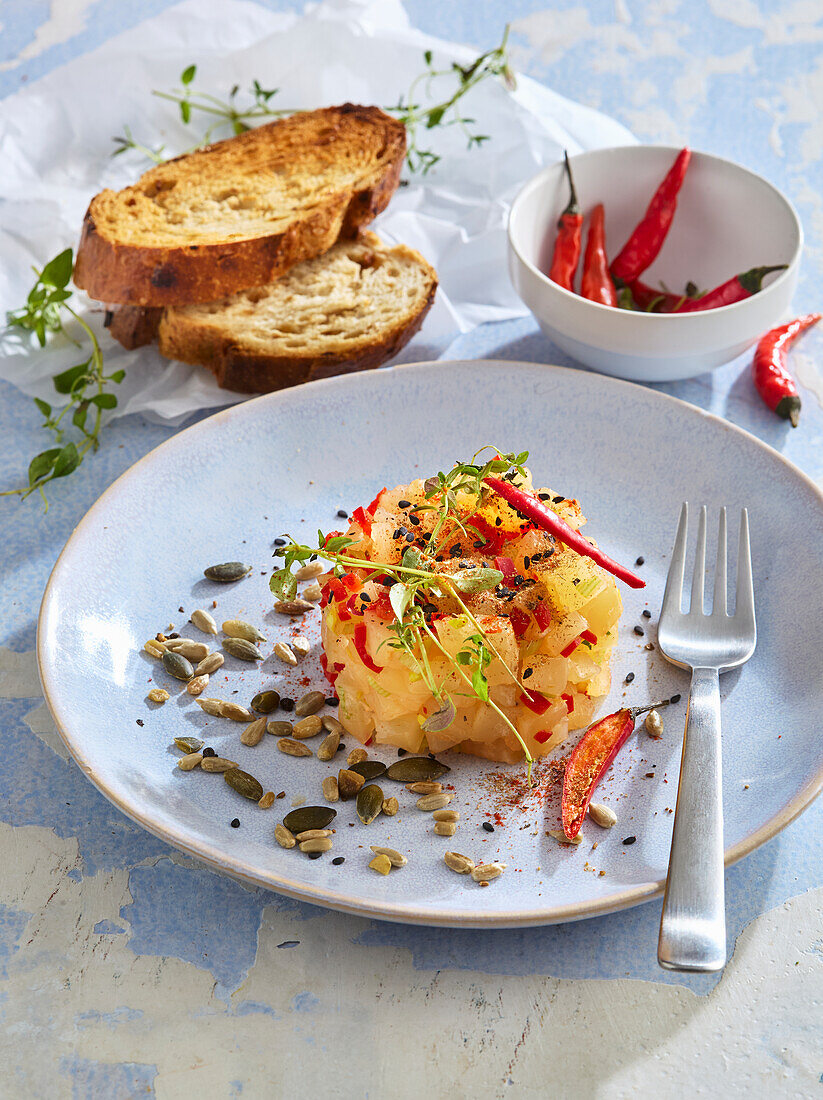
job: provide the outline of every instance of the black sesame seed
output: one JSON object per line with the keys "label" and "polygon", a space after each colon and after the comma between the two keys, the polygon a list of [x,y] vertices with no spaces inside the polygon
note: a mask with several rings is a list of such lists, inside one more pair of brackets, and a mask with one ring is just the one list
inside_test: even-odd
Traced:
{"label": "black sesame seed", "polygon": [[419,517],[410,514],[408,518],[409,521],[412,525],[419,526],[421,521],[420,521]]}
{"label": "black sesame seed", "polygon": [[532,676],[534,671],[531,667],[524,670],[522,678],[526,679]]}
{"label": "black sesame seed", "polygon": [[215,750],[211,747],[207,747],[202,750],[202,756],[205,758],[215,757],[217,755]]}
{"label": "black sesame seed", "polygon": [[278,546],[282,546],[286,545],[286,540],[282,538],[277,538],[273,540],[273,545]]}
{"label": "black sesame seed", "polygon": [[645,563],[645,559],[643,556],[639,556],[636,560],[635,565],[637,566],[641,566]]}
{"label": "black sesame seed", "polygon": [[563,502],[566,498],[562,496],[556,496],[552,498],[552,503],[556,503],[555,504]]}
{"label": "black sesame seed", "polygon": [[405,500],[401,500],[397,503],[399,508],[407,508],[411,507],[411,502]]}
{"label": "black sesame seed", "polygon": [[230,822],[230,826],[235,829],[240,827],[240,821],[237,817]]}
{"label": "black sesame seed", "polygon": [[178,638],[180,637],[179,633],[175,632],[174,632],[167,635],[166,636],[169,640]]}
{"label": "black sesame seed", "polygon": [[405,537],[405,541],[408,543],[412,543],[415,541],[415,537],[414,533],[409,532]]}
{"label": "black sesame seed", "polygon": [[309,860],[314,860],[318,859],[322,856],[323,852],[312,852],[308,853]]}
{"label": "black sesame seed", "polygon": [[624,683],[629,684],[635,679],[635,672],[629,672],[625,678]]}
{"label": "black sesame seed", "polygon": [[401,533],[400,529],[396,529],[393,533],[392,536],[392,540],[396,540],[401,537]]}
{"label": "black sesame seed", "polygon": [[644,636],[644,632],[643,628],[639,626],[634,626],[634,634],[641,637]]}
{"label": "black sesame seed", "polygon": [[370,603],[371,601],[371,597],[367,594],[362,592],[360,597],[362,601],[366,603]]}
{"label": "black sesame seed", "polygon": [[542,493],[538,494],[539,499],[543,501],[547,501],[551,499],[551,495],[547,493]]}
{"label": "black sesame seed", "polygon": [[651,618],[651,612],[647,609],[642,611],[642,617],[649,619]]}
{"label": "black sesame seed", "polygon": [[502,526],[502,519],[498,516],[495,520],[495,526],[499,527]]}
{"label": "black sesame seed", "polygon": [[336,514],[337,517],[344,519],[348,518],[348,512],[343,509],[339,509]]}
{"label": "black sesame seed", "polygon": [[142,727],[144,726],[144,722],[142,719],[138,719],[137,718],[136,723],[138,726]]}
{"label": "black sesame seed", "polygon": [[332,859],[332,864],[336,866],[342,865],[345,861],[345,857],[339,856]]}
{"label": "black sesame seed", "polygon": [[398,748],[397,753],[398,757],[401,757],[406,755],[407,754],[407,750],[403,748]]}
{"label": "black sesame seed", "polygon": [[340,743],[338,747],[338,751],[343,752],[347,751],[346,750],[346,746],[344,743]]}
{"label": "black sesame seed", "polygon": [[622,844],[627,846],[631,845],[635,843],[637,838],[633,835],[623,838]]}
{"label": "black sesame seed", "polygon": [[325,705],[330,707],[335,708],[339,706],[339,699],[335,697],[327,697],[325,700]]}
{"label": "black sesame seed", "polygon": [[484,541],[482,540],[477,540],[473,542],[473,547],[477,549],[481,549],[484,545]]}
{"label": "black sesame seed", "polygon": [[280,702],[280,706],[284,711],[291,712],[294,708],[294,700],[290,698],[286,697],[287,698],[281,698]]}
{"label": "black sesame seed", "polygon": [[673,695],[670,700],[670,704],[675,704],[679,702],[681,699],[681,694],[677,694]]}
{"label": "black sesame seed", "polygon": [[486,831],[490,833],[494,833],[494,826],[489,822],[487,821],[482,823],[482,828]]}

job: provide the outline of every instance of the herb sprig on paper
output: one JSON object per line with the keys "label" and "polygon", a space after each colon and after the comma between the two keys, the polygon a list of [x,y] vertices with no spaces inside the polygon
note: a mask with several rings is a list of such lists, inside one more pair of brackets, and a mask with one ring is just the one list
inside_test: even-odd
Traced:
{"label": "herb sprig on paper", "polygon": [[[57,395],[66,399],[62,406],[55,408],[44,400],[35,397],[34,402],[44,419],[42,426],[52,434],[54,445],[36,455],[28,466],[28,485],[0,492],[0,496],[18,495],[24,499],[35,492],[40,493],[47,511],[48,503],[45,487],[49,482],[69,475],[80,465],[88,452],[98,448],[103,412],[117,407],[117,398],[107,386],[121,383],[126,373],[120,370],[105,374],[102,352],[95,333],[70,303],[72,291],[68,286],[71,277],[73,253],[70,247],[58,254],[40,270],[34,268],[36,279],[24,306],[7,314],[8,325],[34,334],[41,348],[46,345],[48,334],[60,332],[81,349],[82,361],[53,377],[53,385]],[[78,344],[66,329],[67,317],[72,318],[80,327],[85,344]],[[76,429],[76,439],[65,440],[70,426]]]}
{"label": "herb sprig on paper", "polygon": [[[502,79],[509,89],[515,88],[515,78],[508,59],[507,48],[509,29],[507,24],[499,46],[482,53],[469,64],[462,66],[454,62],[447,68],[436,68],[433,52],[428,50],[423,54],[425,69],[413,82],[406,95],[384,110],[396,116],[405,125],[408,135],[407,162],[411,170],[425,174],[442,158],[432,150],[421,146],[422,134],[435,129],[457,126],[465,133],[468,148],[480,147],[490,137],[475,130],[476,120],[464,114],[462,100],[479,84],[490,79]],[[243,133],[262,121],[292,115],[298,108],[277,106],[273,101],[280,89],[265,89],[256,78],[243,94],[236,83],[224,99],[193,87],[198,68],[193,63],[181,72],[179,87],[170,91],[153,90],[152,95],[177,105],[181,121],[188,126],[193,124],[197,116],[206,116],[209,121],[199,140],[185,152],[192,152],[218,138]],[[153,148],[136,140],[128,126],[124,126],[123,134],[112,139],[117,146],[112,156],[131,150],[139,152],[155,163],[163,163],[164,147]],[[454,82],[452,89],[441,100],[434,100],[434,86],[450,79]]]}

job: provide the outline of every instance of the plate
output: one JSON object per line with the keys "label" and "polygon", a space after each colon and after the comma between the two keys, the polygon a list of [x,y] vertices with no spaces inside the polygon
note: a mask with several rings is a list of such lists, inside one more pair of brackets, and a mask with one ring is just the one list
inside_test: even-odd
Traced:
{"label": "plate", "polygon": [[[779,454],[727,422],[649,389],[581,371],[522,363],[480,361],[404,366],[313,383],[231,407],[175,436],[138,462],[103,494],[71,536],[49,579],[38,625],[38,658],[45,697],[67,746],[84,773],[123,812],[158,836],[213,868],[299,899],[376,918],[443,926],[502,927],[559,922],[613,911],[659,895],[666,877],[688,678],[659,657],[654,629],[681,500],[750,509],[759,629],[758,652],[742,670],[722,677],[726,862],[736,861],[787,825],[817,794],[823,782],[823,742],[819,735],[823,682],[819,627],[823,612],[823,509],[819,490]],[[207,695],[246,701],[269,685],[292,697],[320,683],[315,612],[308,616],[314,651],[291,673],[271,655],[274,643],[289,637],[290,625],[274,612],[268,586],[273,540],[284,532],[306,537],[341,526],[335,513],[369,501],[378,490],[444,469],[489,442],[506,450],[528,449],[535,479],[581,501],[590,534],[613,556],[629,565],[642,555],[646,590],[625,591],[612,691],[600,714],[682,692],[684,701],[664,712],[665,736],[655,742],[640,728],[621,753],[596,797],[614,808],[619,824],[606,832],[587,819],[578,848],[562,847],[546,833],[559,825],[556,790],[511,805],[513,780],[523,770],[460,756],[448,759],[461,821],[454,838],[439,837],[402,785],[385,783],[402,803],[399,815],[361,826],[350,803],[338,803],[333,853],[316,860],[274,844],[274,827],[295,800],[321,803],[320,780],[342,764],[283,756],[269,735],[254,749],[239,745],[240,724],[210,717],[142,651],[143,641],[172,624],[191,637],[202,638],[186,620],[194,608],[207,608],[218,622],[238,616],[259,625],[267,638],[261,668],[229,658],[207,687]],[[232,791],[219,775],[178,770],[172,737],[198,735],[283,797],[265,812]],[[445,849],[508,864],[504,876],[483,889],[444,866]],[[388,845],[408,854],[408,865],[385,878],[368,869],[371,844]],[[240,559],[254,565],[252,574],[234,585],[216,585],[202,576],[209,564]],[[146,693],[156,683],[173,693],[164,706],[147,704]],[[397,750],[375,752],[388,762]]]}

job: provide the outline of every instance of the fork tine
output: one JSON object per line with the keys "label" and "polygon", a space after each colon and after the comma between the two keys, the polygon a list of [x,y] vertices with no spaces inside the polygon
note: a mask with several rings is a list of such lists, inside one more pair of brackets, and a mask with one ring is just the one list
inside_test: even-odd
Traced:
{"label": "fork tine", "polygon": [[698,520],[698,532],[691,592],[690,609],[691,614],[703,614],[704,600],[706,545],[707,507],[703,505],[700,510]]}
{"label": "fork tine", "polygon": [[740,528],[738,548],[737,579],[735,602],[735,618],[740,618],[753,625],[755,620],[755,611],[748,517],[747,508],[743,508],[741,512]]}
{"label": "fork tine", "polygon": [[662,603],[660,616],[680,614],[685,562],[689,510],[688,503],[684,502],[682,506]]}
{"label": "fork tine", "polygon": [[719,517],[717,550],[713,598],[712,613],[721,616],[726,616],[727,612],[727,515],[725,507],[721,507]]}

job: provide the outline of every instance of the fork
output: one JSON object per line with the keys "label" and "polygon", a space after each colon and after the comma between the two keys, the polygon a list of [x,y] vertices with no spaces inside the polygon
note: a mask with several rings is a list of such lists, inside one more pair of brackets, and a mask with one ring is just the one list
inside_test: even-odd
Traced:
{"label": "fork", "polygon": [[757,641],[747,509],[742,509],[738,544],[735,613],[727,613],[727,531],[726,508],[720,510],[712,613],[704,613],[707,508],[700,508],[689,612],[681,611],[689,516],[688,503],[683,503],[658,624],[658,647],[669,662],[692,671],[671,850],[659,933],[658,962],[665,969],[704,972],[721,971],[726,961],[721,737],[719,673],[741,666],[752,656]]}

